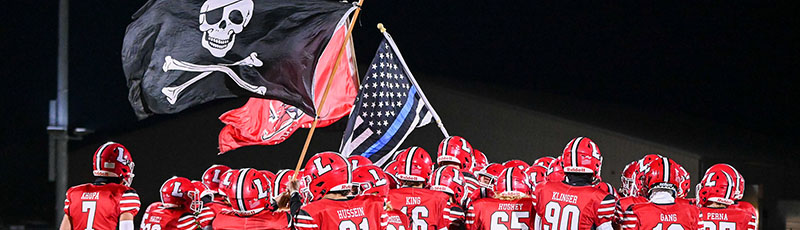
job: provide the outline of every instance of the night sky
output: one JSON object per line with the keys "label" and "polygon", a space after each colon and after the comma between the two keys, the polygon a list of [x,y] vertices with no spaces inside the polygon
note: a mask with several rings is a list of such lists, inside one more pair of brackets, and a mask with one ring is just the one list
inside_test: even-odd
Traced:
{"label": "night sky", "polygon": [[[374,25],[382,21],[398,42],[413,71],[441,77],[436,82],[472,90],[479,94],[524,106],[535,99],[533,91],[587,102],[632,108],[655,119],[690,119],[724,126],[728,131],[715,134],[714,144],[725,145],[725,139],[737,139],[740,133],[764,136],[769,142],[748,144],[766,146],[773,151],[787,150],[800,135],[795,131],[800,127],[796,106],[800,58],[799,7],[762,2],[748,3],[641,3],[629,5],[602,2],[590,4],[526,1],[366,1],[354,33],[357,56],[362,65],[371,60],[381,36]],[[43,222],[52,220],[53,183],[47,182],[47,100],[55,99],[58,13],[58,1],[14,1],[2,9],[5,21],[0,27],[3,86],[0,97],[3,125],[0,145],[2,178],[0,224],[17,223],[17,217],[40,215]],[[146,1],[71,0],[70,35],[70,125],[97,129],[94,139],[167,119],[178,119],[180,115],[158,116],[137,122],[127,99],[127,88],[120,62],[120,49],[125,29],[132,14]],[[81,146],[81,142],[71,142],[72,149]]]}

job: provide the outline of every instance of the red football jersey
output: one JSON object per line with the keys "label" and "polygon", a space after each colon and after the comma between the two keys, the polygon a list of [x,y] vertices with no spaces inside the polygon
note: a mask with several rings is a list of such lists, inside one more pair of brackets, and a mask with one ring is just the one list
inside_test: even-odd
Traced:
{"label": "red football jersey", "polygon": [[641,203],[646,203],[650,201],[647,198],[639,196],[631,196],[627,197],[624,197],[618,200],[615,207],[615,212],[614,221],[620,225],[621,229],[629,229],[635,227],[634,222],[631,218],[632,212],[628,208],[634,204]]}
{"label": "red football jersey", "polygon": [[[614,215],[615,197],[607,192],[589,185],[583,186],[574,186],[568,185],[562,182],[544,182],[541,186],[537,186],[537,191],[534,192],[534,204],[537,215],[540,220],[536,222],[540,229],[586,229],[595,228],[604,224],[609,224]],[[563,225],[568,225],[568,227],[563,227]]]}
{"label": "red football jersey", "polygon": [[756,228],[756,216],[744,210],[730,207],[726,208],[714,208],[700,207],[700,230],[752,230]]}
{"label": "red football jersey", "polygon": [[389,230],[404,230],[408,229],[410,230],[409,218],[399,210],[395,209],[391,209],[393,210],[387,211],[388,218],[387,219],[388,224],[386,229]]}
{"label": "red football jersey", "polygon": [[135,216],[138,212],[140,208],[140,204],[139,197],[135,190],[127,186],[115,183],[101,184],[93,184],[89,183],[72,187],[67,191],[66,196],[64,210],[65,214],[70,217],[72,225],[72,229],[116,229],[119,221],[120,216],[124,213],[129,213]]}
{"label": "red football jersey", "polygon": [[469,230],[475,230],[510,229],[532,229],[534,225],[534,221],[535,213],[532,198],[524,198],[516,200],[503,200],[492,198],[484,198],[473,202],[466,214],[466,222]]}
{"label": "red football jersey", "polygon": [[204,203],[200,213],[197,217],[197,221],[201,228],[205,228],[207,226],[211,226],[213,221],[217,215],[227,208],[231,207],[225,203],[215,201],[210,203]]}
{"label": "red football jersey", "polygon": [[749,202],[741,201],[737,201],[735,204],[730,206],[729,208],[733,208],[745,211],[746,212],[751,214],[754,218],[755,219],[748,224],[750,224],[752,229],[758,229],[758,218],[759,218],[757,209],[751,204]]}
{"label": "red football jersey", "polygon": [[656,204],[647,202],[649,203],[644,203],[634,204],[629,208],[632,212],[631,218],[635,221],[633,229],[660,230],[689,229],[698,229],[699,215],[698,208],[686,202],[679,202],[672,204]]}
{"label": "red football jersey", "polygon": [[197,229],[196,216],[191,213],[184,210],[175,209],[171,209],[163,207],[161,202],[155,202],[148,206],[140,225],[140,230],[190,230]]}
{"label": "red football jersey", "polygon": [[229,209],[226,209],[217,214],[212,224],[213,229],[218,230],[249,229],[261,230],[276,229],[290,229],[290,217],[289,212],[272,212],[265,210],[251,216],[239,216]]}
{"label": "red football jersey", "polygon": [[411,229],[418,230],[436,230],[448,227],[449,221],[445,218],[449,217],[450,207],[448,203],[450,196],[442,192],[419,188],[400,188],[389,191],[389,200],[394,208],[401,210],[405,214],[411,218]]}
{"label": "red football jersey", "polygon": [[345,229],[382,229],[387,226],[388,216],[384,208],[384,199],[380,197],[371,195],[365,195],[346,200],[337,200],[323,199],[312,202],[302,207],[296,217],[295,227],[299,230],[305,230],[328,229],[334,230]]}

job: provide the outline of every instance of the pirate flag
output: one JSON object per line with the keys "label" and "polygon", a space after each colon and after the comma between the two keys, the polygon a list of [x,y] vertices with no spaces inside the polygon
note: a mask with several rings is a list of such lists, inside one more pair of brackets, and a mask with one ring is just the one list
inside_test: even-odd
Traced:
{"label": "pirate flag", "polygon": [[323,51],[330,40],[338,24],[346,19],[355,8],[352,4],[333,1],[313,0],[270,0],[266,1],[240,0],[151,0],[132,16],[134,20],[127,28],[122,46],[122,62],[129,89],[129,100],[140,120],[152,114],[177,113],[189,107],[219,98],[245,96],[279,100],[308,114],[315,115],[314,96],[316,66]]}

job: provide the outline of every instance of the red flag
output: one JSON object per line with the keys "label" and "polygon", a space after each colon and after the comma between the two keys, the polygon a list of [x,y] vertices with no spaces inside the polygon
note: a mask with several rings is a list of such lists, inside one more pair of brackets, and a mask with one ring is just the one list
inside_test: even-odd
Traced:
{"label": "red flag", "polygon": [[[227,125],[219,133],[219,149],[221,154],[239,147],[253,145],[272,145],[281,143],[294,133],[298,128],[310,128],[314,118],[306,114],[302,110],[277,100],[251,98],[244,106],[227,112],[221,115],[219,119]],[[357,76],[356,64],[352,42],[348,42],[345,52],[342,56],[325,103],[323,108],[317,110],[319,117],[317,127],[324,127],[333,123],[350,113],[357,91],[355,80]],[[316,106],[320,103],[340,48],[345,38],[347,27],[345,22],[346,16],[340,24],[320,57],[314,73],[313,92]]]}

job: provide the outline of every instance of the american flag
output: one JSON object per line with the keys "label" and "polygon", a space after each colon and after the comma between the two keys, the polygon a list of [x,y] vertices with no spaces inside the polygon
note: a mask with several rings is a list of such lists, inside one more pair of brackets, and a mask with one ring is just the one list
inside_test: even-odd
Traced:
{"label": "american flag", "polygon": [[419,90],[412,82],[413,76],[408,73],[394,44],[384,38],[378,48],[377,52],[364,77],[344,134],[340,151],[344,156],[355,155],[361,155],[368,158],[379,166],[384,164],[391,156],[404,140],[415,128],[424,126],[431,122],[432,115],[422,99]]}

